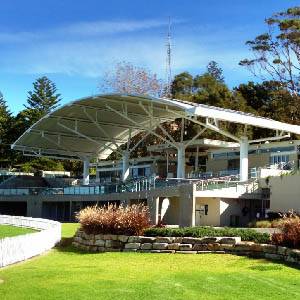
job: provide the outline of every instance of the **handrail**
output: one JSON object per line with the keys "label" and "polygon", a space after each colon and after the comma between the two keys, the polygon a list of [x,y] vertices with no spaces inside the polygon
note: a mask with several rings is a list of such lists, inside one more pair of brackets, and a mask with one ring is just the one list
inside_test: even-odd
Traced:
{"label": "handrail", "polygon": [[243,186],[248,190],[255,180],[250,180],[246,182],[240,182],[236,176],[225,176],[219,178],[201,179],[203,180],[187,178],[170,178],[146,177],[125,182],[83,186],[69,186],[58,188],[40,187],[18,188],[0,188],[0,196],[21,196],[26,195],[30,196],[41,195],[99,195],[115,193],[130,192],[138,192],[150,190],[158,188],[164,188],[190,184],[196,184],[196,190],[199,191],[219,189],[232,187],[236,187]]}

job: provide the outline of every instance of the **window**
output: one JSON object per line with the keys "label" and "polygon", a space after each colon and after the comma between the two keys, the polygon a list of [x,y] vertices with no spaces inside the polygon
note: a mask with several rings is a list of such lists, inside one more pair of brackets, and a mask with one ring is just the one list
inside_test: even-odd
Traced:
{"label": "window", "polygon": [[271,165],[275,165],[283,163],[285,163],[289,162],[289,155],[282,155],[278,154],[280,155],[274,155],[270,157],[270,163]]}

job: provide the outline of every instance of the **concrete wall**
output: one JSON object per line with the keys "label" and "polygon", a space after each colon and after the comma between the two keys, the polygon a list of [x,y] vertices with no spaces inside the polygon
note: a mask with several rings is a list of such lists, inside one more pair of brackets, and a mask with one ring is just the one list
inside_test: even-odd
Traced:
{"label": "concrete wall", "polygon": [[[250,201],[254,201],[253,200],[239,199],[230,199],[222,198],[220,201],[220,226],[231,226],[229,225],[235,226],[233,225],[240,226],[247,226],[247,225],[250,221],[251,217],[250,210],[251,209],[250,205]],[[231,224],[230,220],[231,216],[238,216],[239,223],[237,224]],[[244,207],[248,207],[248,213],[244,216],[242,212],[242,211]]]}
{"label": "concrete wall", "polygon": [[61,223],[44,219],[39,219],[23,217],[0,215],[0,224],[11,225],[36,229],[41,231],[38,232],[0,239],[0,267],[6,266],[29,258],[40,254],[50,249],[55,246],[55,244],[59,242],[61,238]]}
{"label": "concrete wall", "polygon": [[[196,210],[195,214],[196,220],[196,226],[208,225],[213,226],[220,226],[220,199],[218,198],[208,198],[202,197],[204,198],[196,198]],[[208,212],[206,216],[204,211],[200,213],[199,211],[198,211],[201,207],[206,205],[208,205]]]}
{"label": "concrete wall", "polygon": [[300,175],[287,175],[280,177],[272,177],[269,179],[270,193],[271,193],[270,198],[270,211],[279,212],[286,212],[292,209],[300,213]]}
{"label": "concrete wall", "polygon": [[[180,201],[179,197],[169,197],[170,204],[163,219],[163,223],[169,225],[177,225],[179,224],[180,208]],[[162,202],[162,200],[165,198],[161,198],[160,201],[160,206]]]}

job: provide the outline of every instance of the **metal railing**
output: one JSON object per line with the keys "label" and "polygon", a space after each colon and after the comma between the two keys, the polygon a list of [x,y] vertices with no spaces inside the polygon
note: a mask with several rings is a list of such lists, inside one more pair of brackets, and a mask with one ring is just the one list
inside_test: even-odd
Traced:
{"label": "metal railing", "polygon": [[196,191],[221,190],[219,189],[233,188],[237,192],[249,193],[253,193],[258,190],[259,186],[258,184],[258,180],[254,179],[252,179],[246,182],[237,181],[235,180],[231,180],[231,178],[226,178],[228,179],[212,179],[202,180],[196,183]]}
{"label": "metal railing", "polygon": [[25,196],[48,195],[101,195],[115,193],[134,192],[138,192],[162,188],[174,187],[179,185],[196,184],[196,191],[204,191],[236,187],[237,190],[242,187],[248,192],[253,192],[253,187],[255,180],[251,180],[245,183],[238,181],[238,176],[226,176],[217,178],[205,179],[201,180],[197,179],[171,178],[164,179],[156,177],[146,177],[125,182],[115,183],[108,183],[96,185],[84,186],[69,186],[57,188],[41,187],[7,188],[0,188],[0,196]]}

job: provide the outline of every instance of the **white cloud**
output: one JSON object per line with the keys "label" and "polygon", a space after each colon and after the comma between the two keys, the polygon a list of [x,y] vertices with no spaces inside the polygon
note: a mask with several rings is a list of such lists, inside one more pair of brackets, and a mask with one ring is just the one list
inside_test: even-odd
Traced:
{"label": "white cloud", "polygon": [[141,30],[151,29],[167,25],[166,20],[139,20],[141,21],[133,20],[129,20],[127,21],[103,21],[85,22],[81,22],[69,25],[57,30],[57,32],[61,32],[65,34],[78,35],[96,35],[113,34],[129,32],[133,32]]}
{"label": "white cloud", "polygon": [[[95,78],[99,78],[114,62],[124,60],[147,67],[161,76],[165,76],[165,31],[166,21],[154,20],[146,20],[142,21],[115,21],[109,22],[105,21],[85,22],[77,23],[46,31],[19,33],[12,35],[0,32],[0,42],[6,39],[6,41],[22,43],[21,47],[17,46],[5,52],[5,49],[0,50],[0,68],[5,71],[10,72],[32,74],[45,74],[55,73],[77,75]],[[247,51],[243,44],[240,30],[236,34],[232,31],[226,34],[226,30],[213,31],[208,28],[201,28],[197,35],[197,28],[189,31],[186,23],[184,26],[175,28],[173,52],[173,74],[186,70],[201,72],[210,60],[217,60],[226,72],[233,71],[237,73],[245,72],[238,64],[239,60],[247,56]],[[138,31],[146,30],[151,28],[161,28],[161,34],[150,32],[146,34],[139,34]]]}

